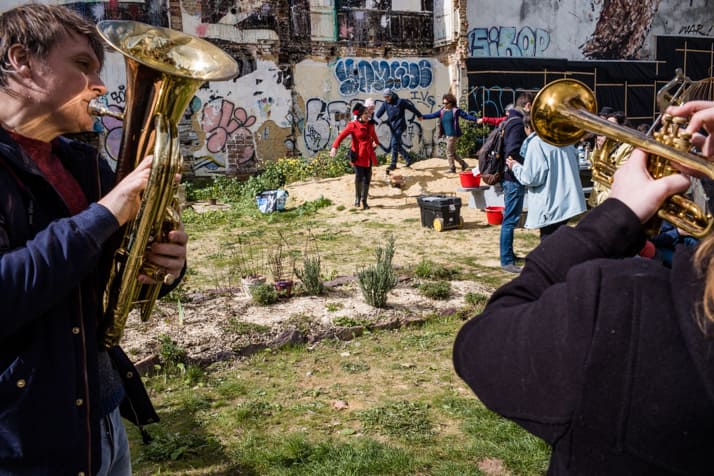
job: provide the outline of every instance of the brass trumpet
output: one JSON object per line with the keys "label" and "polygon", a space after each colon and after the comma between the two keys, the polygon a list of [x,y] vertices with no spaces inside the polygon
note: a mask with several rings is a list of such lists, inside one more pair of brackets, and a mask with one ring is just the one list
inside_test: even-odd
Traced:
{"label": "brass trumpet", "polygon": [[[714,164],[701,156],[691,153],[690,135],[681,128],[686,125],[686,120],[663,114],[653,126],[662,125],[653,137],[603,119],[596,114],[597,104],[593,92],[582,82],[572,79],[560,79],[547,84],[534,98],[531,108],[531,122],[536,133],[545,141],[558,147],[576,143],[589,131],[640,148],[649,154],[648,170],[655,179],[678,172],[670,163],[675,163],[714,178]],[[658,210],[657,219],[647,225],[648,235],[657,234],[662,218],[697,238],[705,236],[711,231],[714,221],[711,214],[705,212],[695,203],[681,195],[674,195]],[[677,77],[658,93],[661,110],[682,96],[682,78]],[[680,87],[680,91],[671,96],[667,91],[674,86]],[[609,187],[612,173],[606,174],[604,186]]]}

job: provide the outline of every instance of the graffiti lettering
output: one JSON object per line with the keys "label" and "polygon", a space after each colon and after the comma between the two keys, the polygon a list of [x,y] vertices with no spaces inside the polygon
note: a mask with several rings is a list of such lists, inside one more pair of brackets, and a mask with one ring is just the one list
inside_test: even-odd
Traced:
{"label": "graffiti lettering", "polygon": [[544,29],[525,26],[517,31],[516,27],[493,26],[489,28],[476,28],[471,30],[467,36],[469,55],[473,57],[497,57],[506,56],[523,57],[527,56],[532,57],[543,56],[550,44],[550,33]]}
{"label": "graffiti lettering", "polygon": [[392,60],[372,60],[347,58],[339,60],[335,63],[334,73],[339,83],[339,91],[344,96],[352,96],[362,93],[380,92],[386,88],[391,88],[396,91],[426,88],[432,84],[433,78],[432,63],[428,60],[422,60],[415,62]]}
{"label": "graffiti lettering", "polygon": [[711,36],[714,29],[714,25],[706,26],[702,24],[690,24],[688,25],[682,25],[679,30],[678,34],[683,35],[690,35]]}

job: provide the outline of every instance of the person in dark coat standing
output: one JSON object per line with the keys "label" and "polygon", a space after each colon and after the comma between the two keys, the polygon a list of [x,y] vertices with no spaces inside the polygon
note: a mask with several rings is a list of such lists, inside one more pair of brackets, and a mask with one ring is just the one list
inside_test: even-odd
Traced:
{"label": "person in dark coat standing", "polygon": [[[65,6],[30,4],[6,11],[0,17],[0,230],[0,475],[131,475],[129,446],[119,409],[132,409],[123,415],[141,424],[159,421],[134,366],[118,346],[106,350],[102,342],[102,297],[114,251],[109,239],[138,212],[141,194],[147,183],[152,159],[146,159],[114,187],[113,172],[92,147],[63,137],[67,133],[92,131],[94,122],[88,111],[89,101],[107,92],[100,76],[105,48],[93,24]],[[184,270],[187,236],[183,230],[170,231],[168,243],[155,243],[146,251],[146,259],[177,277]],[[147,275],[136,278],[145,283],[154,283]]]}
{"label": "person in dark coat standing", "polygon": [[[646,169],[647,154],[638,149],[616,173],[610,196],[603,204],[588,213],[575,227],[561,227],[526,257],[526,264],[519,277],[494,292],[482,314],[467,322],[457,335],[453,356],[456,370],[486,406],[546,441],[553,448],[547,475],[712,475],[711,452],[714,438],[714,235],[707,236],[696,248],[677,247],[671,269],[654,260],[636,258],[645,241],[644,224],[654,215],[668,196],[685,191],[691,182],[686,174],[674,174],[654,181]],[[714,130],[714,102],[695,101],[666,111],[675,116],[691,117],[687,131]],[[692,141],[710,160],[714,158],[714,138],[695,134]]]}
{"label": "person in dark coat standing", "polygon": [[[510,169],[506,168],[502,183],[505,207],[503,213],[503,219],[500,232],[500,262],[502,269],[509,272],[518,273],[521,269],[516,262],[516,258],[513,248],[514,231],[520,220],[525,192],[525,187],[520,184]],[[509,110],[504,128],[503,151],[506,158],[522,164],[524,159],[519,151],[526,137],[523,120],[523,114],[529,111],[534,95],[529,92],[523,92],[517,97],[515,107]]]}
{"label": "person in dark coat standing", "polygon": [[407,123],[405,115],[405,111],[409,110],[419,118],[422,119],[422,113],[409,101],[401,98],[390,89],[384,89],[383,96],[385,101],[377,111],[373,117],[379,118],[386,113],[387,117],[385,122],[388,124],[391,132],[391,140],[390,144],[391,156],[391,162],[387,170],[388,172],[395,170],[397,166],[398,154],[402,155],[408,168],[412,163],[406,150],[403,145],[402,136],[407,129]]}
{"label": "person in dark coat standing", "polygon": [[341,142],[348,136],[352,137],[350,149],[351,159],[350,163],[353,167],[355,172],[355,207],[362,205],[363,209],[370,209],[367,201],[372,172],[372,166],[378,165],[375,150],[378,140],[373,122],[371,118],[371,112],[364,104],[357,103],[352,112],[356,119],[350,122],[335,140],[330,151],[330,156],[334,157]]}

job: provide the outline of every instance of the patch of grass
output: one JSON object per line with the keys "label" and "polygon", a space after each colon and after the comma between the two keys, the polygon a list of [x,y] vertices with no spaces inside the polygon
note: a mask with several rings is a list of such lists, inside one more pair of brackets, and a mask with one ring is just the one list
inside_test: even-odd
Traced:
{"label": "patch of grass", "polygon": [[363,320],[357,320],[350,317],[344,316],[337,316],[332,320],[333,326],[346,327],[350,327],[365,326],[367,323]]}
{"label": "patch of grass", "polygon": [[367,431],[374,431],[380,434],[414,440],[426,439],[434,434],[433,425],[429,413],[429,406],[424,403],[403,400],[395,402],[389,402],[381,406],[369,409],[359,413],[360,422]]}
{"label": "patch of grass", "polygon": [[[328,340],[305,346],[260,352],[252,357],[210,367],[200,388],[178,376],[147,378],[147,385],[162,420],[159,425],[149,425],[149,432],[161,436],[160,450],[147,457],[137,429],[127,424],[134,455],[134,473],[140,476],[159,474],[191,474],[209,476],[220,474],[283,475],[339,475],[362,474],[387,475],[479,475],[475,462],[488,458],[498,459],[513,476],[534,476],[544,474],[549,454],[547,446],[518,427],[485,409],[453,372],[451,357],[454,336],[462,323],[458,319],[433,317],[421,326],[369,333],[351,341]],[[348,403],[344,410],[336,410],[333,403],[338,400]],[[295,314],[293,320],[310,320],[309,316]]]}
{"label": "patch of grass", "polygon": [[438,300],[445,300],[449,298],[451,293],[451,287],[450,282],[446,281],[437,281],[435,282],[427,282],[419,284],[419,290],[421,294],[431,299]]}
{"label": "patch of grass", "polygon": [[484,307],[491,295],[487,295],[482,293],[469,292],[464,295],[464,300],[467,305],[481,309]]}
{"label": "patch of grass", "polygon": [[244,321],[236,317],[231,317],[226,327],[226,331],[237,334],[262,334],[268,332],[270,329],[270,327],[265,325],[254,323]]}
{"label": "patch of grass", "polygon": [[450,269],[444,265],[438,264],[426,258],[422,258],[415,268],[414,271],[415,276],[423,279],[446,280],[455,279],[458,274],[458,271]]}
{"label": "patch of grass", "polygon": [[340,302],[329,302],[326,304],[326,308],[328,312],[336,312],[344,308],[344,304]]}
{"label": "patch of grass", "polygon": [[369,371],[370,367],[367,363],[360,361],[354,362],[341,362],[340,366],[342,370],[348,373],[360,373]]}

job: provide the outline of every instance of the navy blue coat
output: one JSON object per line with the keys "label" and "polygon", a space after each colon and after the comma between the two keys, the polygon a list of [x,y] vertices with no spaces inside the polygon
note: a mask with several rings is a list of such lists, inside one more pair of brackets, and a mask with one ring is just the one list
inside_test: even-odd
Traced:
{"label": "navy blue coat", "polygon": [[392,134],[400,136],[407,130],[407,123],[405,117],[405,111],[408,110],[412,112],[418,117],[422,117],[422,113],[409,101],[398,97],[397,93],[392,93],[391,103],[384,102],[375,114],[375,117],[380,118],[386,111],[387,117],[386,122],[390,127]]}
{"label": "navy blue coat", "polygon": [[[0,130],[0,474],[12,474],[15,467],[24,467],[29,464],[50,468],[48,474],[93,474],[100,466],[100,418],[98,357],[101,345],[98,329],[102,295],[111,258],[104,245],[119,228],[116,219],[107,209],[94,202],[113,184],[113,174],[106,163],[97,160],[97,151],[85,144],[60,138],[53,142],[53,150],[82,187],[91,206],[72,217],[60,196],[5,131]],[[124,377],[132,375],[127,384],[140,395],[135,405],[141,412],[148,408],[150,417],[142,423],[157,420],[136,371],[119,348],[111,349]]]}
{"label": "navy blue coat", "polygon": [[[526,135],[523,122],[523,113],[516,108],[511,108],[508,113],[508,122],[505,124],[503,144],[504,148],[504,155],[506,158],[510,156],[519,163],[523,164],[524,157],[520,155],[521,146],[526,138]],[[517,181],[511,170],[507,167],[504,176],[504,180]],[[517,118],[514,120],[509,120],[512,118]]]}
{"label": "navy blue coat", "polygon": [[576,227],[562,227],[528,255],[521,275],[495,292],[482,314],[469,321],[459,332],[454,348],[454,367],[487,407],[514,421],[553,446],[548,475],[712,475],[711,450],[714,445],[714,341],[698,326],[696,312],[703,295],[703,281],[692,264],[692,248],[678,247],[671,270],[652,259],[630,258],[644,245],[644,230],[637,217],[621,202],[611,198],[585,216]]}

